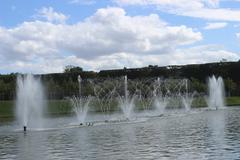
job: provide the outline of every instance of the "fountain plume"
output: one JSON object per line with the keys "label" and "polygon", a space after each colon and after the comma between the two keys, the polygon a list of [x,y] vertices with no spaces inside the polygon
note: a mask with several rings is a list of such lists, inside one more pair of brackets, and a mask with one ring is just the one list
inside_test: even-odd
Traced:
{"label": "fountain plume", "polygon": [[153,93],[153,100],[154,98],[153,104],[159,115],[163,114],[168,103],[168,99],[167,96],[163,96],[162,92],[161,91],[161,78],[160,80],[159,76],[155,82]]}
{"label": "fountain plume", "polygon": [[191,109],[191,107],[195,93],[190,94],[188,93],[183,96],[182,97],[182,102],[186,111],[190,111]]}
{"label": "fountain plume", "polygon": [[223,108],[225,105],[225,96],[224,83],[222,77],[215,78],[217,77],[213,76],[211,77],[209,77],[208,84],[209,95],[207,99],[207,103],[209,108],[212,109],[216,109]]}
{"label": "fountain plume", "polygon": [[73,108],[74,113],[76,114],[77,118],[79,124],[83,124],[84,123],[87,116],[87,112],[88,112],[89,105],[91,98],[87,98],[85,99],[80,97],[72,96],[74,97],[70,98],[70,101]]}
{"label": "fountain plume", "polygon": [[18,75],[17,78],[17,90],[16,111],[16,115],[18,120],[20,124],[26,128],[28,126],[33,128],[42,127],[43,115],[43,109],[45,105],[44,100],[44,90],[41,82],[39,78],[35,78],[33,75],[29,74],[25,75]]}
{"label": "fountain plume", "polygon": [[89,104],[91,100],[91,97],[89,97],[83,98],[82,93],[82,79],[80,75],[78,75],[79,91],[79,95],[78,97],[74,96],[71,98],[70,99],[71,104],[73,108],[74,113],[75,113],[79,124],[83,124],[84,123],[87,116],[88,108],[89,108]]}
{"label": "fountain plume", "polygon": [[185,93],[186,91],[185,95],[181,96],[182,100],[182,102],[186,111],[190,111],[191,109],[191,107],[195,93],[196,92],[190,93],[189,94],[188,84],[188,80],[186,79],[184,80],[185,84]]}
{"label": "fountain plume", "polygon": [[135,100],[134,96],[130,97],[129,94],[128,87],[127,76],[124,76],[124,92],[125,96],[124,97],[120,97],[119,100],[119,104],[122,111],[126,119],[127,118],[128,120],[132,119],[132,116],[135,105],[134,100],[135,102]]}

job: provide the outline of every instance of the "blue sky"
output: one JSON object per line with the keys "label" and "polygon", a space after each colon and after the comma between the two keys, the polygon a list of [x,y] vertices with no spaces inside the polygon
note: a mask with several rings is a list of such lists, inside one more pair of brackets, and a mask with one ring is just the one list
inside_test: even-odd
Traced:
{"label": "blue sky", "polygon": [[62,72],[66,65],[74,65],[83,67],[86,70],[94,70],[111,69],[127,67],[141,67],[149,65],[172,65],[217,62],[223,59],[230,61],[235,61],[239,60],[240,52],[240,0],[140,0],[47,0],[31,1],[9,0],[0,2],[0,74],[15,72],[32,73],[43,73]]}

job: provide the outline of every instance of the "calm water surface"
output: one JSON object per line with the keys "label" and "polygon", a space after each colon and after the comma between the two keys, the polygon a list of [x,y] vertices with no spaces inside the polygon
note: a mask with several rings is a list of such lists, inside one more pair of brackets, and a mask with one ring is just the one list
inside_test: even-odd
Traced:
{"label": "calm water surface", "polygon": [[[148,118],[144,122],[123,124],[112,124],[89,127],[59,129],[75,121],[75,117],[47,118],[45,124],[49,127],[60,128],[56,130],[30,131],[25,134],[21,131],[17,131],[18,126],[16,122],[0,122],[0,159],[21,159],[25,160],[32,159],[38,160],[53,159],[113,159],[169,159],[211,159],[215,160],[236,159],[240,159],[240,108],[231,108],[227,109],[214,111],[193,111],[189,113],[179,112],[169,113],[162,117]],[[88,119],[101,119],[100,115],[91,115]]]}

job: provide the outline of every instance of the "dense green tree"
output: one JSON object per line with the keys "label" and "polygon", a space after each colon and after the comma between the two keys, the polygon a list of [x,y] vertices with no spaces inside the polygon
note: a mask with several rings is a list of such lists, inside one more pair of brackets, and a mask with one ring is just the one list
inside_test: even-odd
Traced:
{"label": "dense green tree", "polygon": [[80,67],[71,65],[67,65],[64,70],[64,73],[79,73],[83,72],[83,69]]}
{"label": "dense green tree", "polygon": [[227,77],[224,81],[225,86],[226,90],[226,94],[228,94],[225,96],[229,96],[229,97],[236,92],[237,86],[237,85],[232,79],[228,78]]}
{"label": "dense green tree", "polygon": [[207,87],[206,84],[205,84],[197,79],[195,78],[191,78],[191,90],[193,91],[194,90],[198,92],[198,93],[202,93],[207,91]]}

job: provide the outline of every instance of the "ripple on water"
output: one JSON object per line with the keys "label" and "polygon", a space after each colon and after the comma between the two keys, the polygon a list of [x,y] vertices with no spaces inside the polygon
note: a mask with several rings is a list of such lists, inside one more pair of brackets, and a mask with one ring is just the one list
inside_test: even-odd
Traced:
{"label": "ripple on water", "polygon": [[[0,125],[0,159],[89,159],[236,159],[240,157],[240,109],[227,109],[216,111],[207,111],[190,114],[183,114],[177,115],[177,113],[163,117],[153,118],[140,123],[134,123],[115,125],[105,125],[92,127],[64,129],[40,132],[27,132],[27,135],[20,132],[14,132],[5,125]],[[58,124],[58,119],[50,119],[52,124],[63,125],[63,121],[70,122],[70,117],[64,117]]]}

